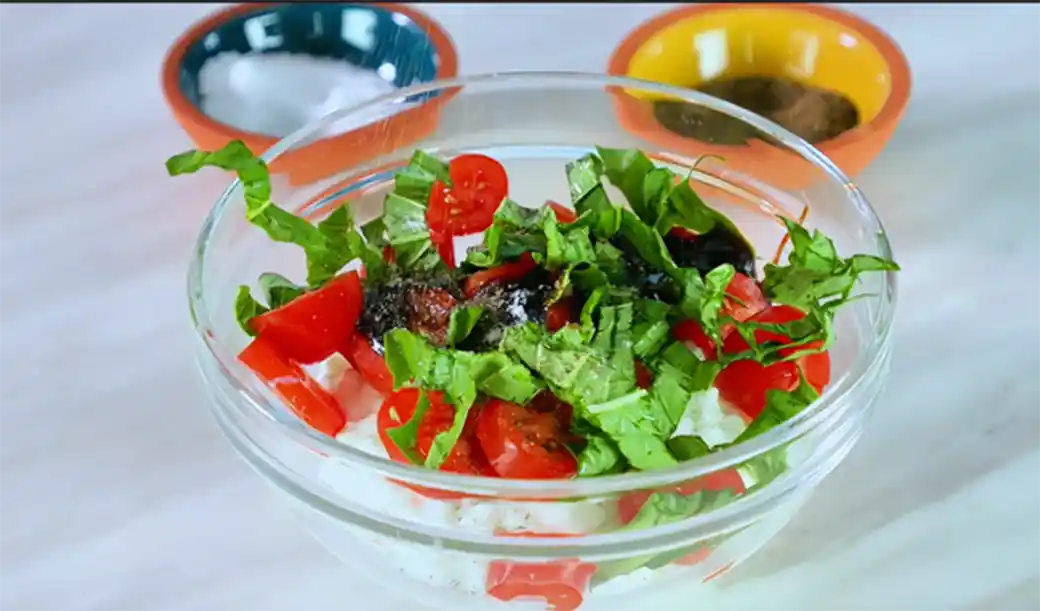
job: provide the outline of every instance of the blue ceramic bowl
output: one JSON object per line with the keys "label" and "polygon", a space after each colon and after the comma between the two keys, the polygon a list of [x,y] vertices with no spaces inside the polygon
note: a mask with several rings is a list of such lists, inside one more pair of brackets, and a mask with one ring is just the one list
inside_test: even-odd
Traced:
{"label": "blue ceramic bowl", "polygon": [[[199,74],[207,61],[225,52],[245,54],[302,54],[324,58],[333,58],[370,71],[398,88],[457,76],[457,54],[451,39],[443,28],[422,12],[401,3],[258,3],[236,5],[213,14],[192,26],[173,44],[164,61],[162,79],[164,94],[176,118],[200,148],[215,149],[234,139],[242,140],[258,154],[280,139],[272,135],[249,132],[216,120],[202,112]],[[362,159],[366,155],[377,155],[375,138],[366,138],[363,127],[353,131],[325,138],[293,152],[273,169],[291,171],[302,162],[311,167],[334,149]],[[405,100],[421,103],[418,107],[381,122],[379,126],[385,140],[386,129],[408,129],[394,135],[400,138],[417,137],[416,127],[433,127],[439,105],[426,98]],[[302,154],[316,147],[321,148],[320,155]],[[395,121],[407,113],[410,121]],[[341,155],[334,165],[344,167]],[[415,111],[426,111],[421,121]]]}

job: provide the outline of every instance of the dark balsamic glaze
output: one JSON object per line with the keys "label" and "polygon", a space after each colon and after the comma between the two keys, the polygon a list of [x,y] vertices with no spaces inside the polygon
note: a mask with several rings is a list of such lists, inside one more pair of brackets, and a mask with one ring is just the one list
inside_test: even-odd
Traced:
{"label": "dark balsamic glaze", "polygon": [[664,238],[664,242],[674,261],[680,267],[696,269],[703,275],[720,265],[727,263],[732,264],[737,272],[755,278],[755,263],[754,256],[744,240],[722,225],[718,225],[711,230],[694,238],[688,238],[669,235]]}
{"label": "dark balsamic glaze", "polygon": [[[861,118],[856,107],[845,95],[807,85],[782,77],[748,76],[744,77],[715,79],[698,86],[697,90],[730,102],[773,121],[811,143],[815,143],[831,139],[858,126]],[[685,137],[717,144],[741,144],[760,135],[757,130],[728,115],[691,103],[664,100],[654,102],[654,115],[658,122],[668,130]]]}
{"label": "dark balsamic glaze", "polygon": [[382,283],[365,286],[365,306],[357,324],[358,331],[369,338],[376,353],[383,354],[382,338],[389,331],[397,327],[420,333],[435,344],[443,346],[451,310],[455,307],[475,305],[485,308],[481,318],[469,336],[457,348],[466,350],[479,351],[496,349],[505,329],[529,322],[545,323],[546,303],[553,290],[551,278],[545,270],[537,269],[516,283],[504,284],[498,283],[488,284],[469,300],[463,297],[457,281],[445,275],[407,277],[397,273]]}
{"label": "dark balsamic glaze", "polygon": [[[678,267],[696,269],[702,276],[722,264],[730,263],[738,273],[756,278],[754,255],[744,239],[720,224],[707,233],[693,237],[666,236],[663,241],[673,260]],[[675,304],[681,296],[680,289],[666,274],[650,267],[624,239],[616,239],[611,242],[622,251],[629,278],[629,284],[641,297]]]}

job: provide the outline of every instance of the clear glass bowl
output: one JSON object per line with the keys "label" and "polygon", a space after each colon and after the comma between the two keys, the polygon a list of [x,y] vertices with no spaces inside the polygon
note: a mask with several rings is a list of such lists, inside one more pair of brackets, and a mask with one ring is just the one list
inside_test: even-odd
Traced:
{"label": "clear glass bowl", "polygon": [[[519,481],[469,477],[425,470],[385,460],[378,441],[348,445],[307,429],[234,358],[248,341],[232,318],[236,287],[269,270],[302,280],[304,258],[295,246],[274,243],[246,220],[239,183],[226,190],[204,223],[189,274],[189,301],[198,336],[197,357],[219,426],[242,457],[285,498],[293,500],[311,532],[342,561],[393,591],[445,609],[547,608],[538,597],[501,602],[486,592],[502,578],[514,582],[543,575],[568,584],[558,587],[558,609],[640,608],[678,596],[687,602],[709,580],[750,556],[775,534],[853,447],[887,377],[896,289],[892,273],[867,276],[860,289],[869,296],[846,306],[836,320],[837,341],[831,350],[834,378],[821,399],[794,419],[746,443],[670,469],[570,481]],[[859,189],[816,149],[777,126],[728,103],[695,92],[621,78],[569,73],[511,73],[474,77],[419,86],[332,115],[287,137],[264,156],[269,161],[318,137],[329,125],[357,114],[385,115],[421,94],[440,93],[444,101],[437,127],[425,140],[399,142],[391,128],[380,132],[387,153],[362,165],[344,165],[337,174],[309,184],[293,186],[276,178],[274,201],[317,219],[348,201],[361,221],[377,213],[395,168],[405,164],[416,147],[447,156],[478,151],[499,159],[509,171],[512,198],[527,205],[569,201],[563,165],[597,146],[642,148],[659,162],[689,171],[698,193],[730,216],[759,249],[760,259],[771,259],[784,233],[774,215],[799,216],[808,205],[807,225],[825,230],[843,254],[866,253],[892,257],[882,225]],[[745,124],[760,141],[816,177],[804,191],[784,191],[713,159],[694,166],[694,159],[656,148],[620,127],[614,109],[620,95],[667,96],[715,110]],[[641,490],[672,490],[679,484],[736,468],[748,491],[712,510],[641,529],[619,526],[617,505]],[[454,499],[427,500],[399,483],[456,494]],[[502,537],[518,529],[573,537]]]}

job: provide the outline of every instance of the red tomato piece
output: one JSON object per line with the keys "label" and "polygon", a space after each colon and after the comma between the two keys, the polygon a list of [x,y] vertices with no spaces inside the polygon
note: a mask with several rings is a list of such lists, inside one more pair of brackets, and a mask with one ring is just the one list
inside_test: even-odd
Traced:
{"label": "red tomato piece", "polygon": [[558,222],[564,224],[571,223],[577,220],[578,216],[576,212],[572,209],[549,199],[546,203],[553,211]]}
{"label": "red tomato piece", "polygon": [[[813,387],[819,392],[830,382],[831,372],[829,353],[821,352],[800,357],[793,361],[787,361],[766,366],[751,360],[742,360],[733,362],[720,372],[714,383],[722,399],[742,411],[750,418],[756,418],[765,407],[767,390],[774,389],[789,391],[794,390],[799,383],[799,369]],[[751,317],[749,321],[768,323],[786,323],[804,318],[805,314],[795,307],[781,305],[771,307]],[[730,333],[723,342],[723,351],[728,354],[740,353],[748,348],[747,342],[737,333]],[[787,336],[763,330],[755,330],[755,340],[760,343],[770,341],[782,343],[790,341]],[[817,342],[781,350],[780,356],[788,356],[802,350],[820,346]]]}
{"label": "red tomato piece", "polygon": [[330,436],[335,436],[345,428],[347,420],[346,414],[334,396],[325,389],[299,366],[280,353],[277,347],[265,338],[261,337],[252,341],[238,356],[239,360],[253,371],[261,381],[280,397],[299,418],[316,430]]}
{"label": "red tomato piece", "polygon": [[[574,559],[563,559],[544,563],[523,563],[500,560],[492,561],[489,566],[486,583],[487,593],[492,597],[506,602],[523,598],[538,598],[545,601],[549,609],[557,611],[572,611],[579,608],[596,569],[595,565]],[[502,533],[510,537],[554,538],[580,536],[569,534],[541,534],[524,532]]]}
{"label": "red tomato piece", "polygon": [[492,224],[495,211],[508,193],[508,178],[504,167],[497,161],[487,156],[478,154],[467,154],[456,157],[449,162],[449,173],[452,183],[451,189],[439,181],[434,182],[427,211],[427,222],[432,231],[441,231],[450,236],[466,235],[483,231]]}
{"label": "red tomato piece", "polygon": [[692,566],[704,561],[711,555],[711,549],[707,546],[701,546],[692,552],[673,561],[673,564],[684,566]]}
{"label": "red tomato piece", "polygon": [[[736,273],[726,289],[726,295],[719,316],[729,316],[740,323],[769,307],[769,303],[757,282],[746,275]],[[673,327],[673,337],[678,340],[694,344],[709,359],[713,359],[715,354],[715,343],[707,335],[696,321],[686,320],[678,323]],[[721,334],[724,339],[735,326],[731,323],[725,323],[721,329]]]}
{"label": "red tomato piece", "polygon": [[556,414],[539,412],[531,408],[493,398],[483,406],[476,422],[476,439],[495,472],[501,477],[517,479],[565,479],[577,474],[577,460],[566,445],[566,433]]}
{"label": "red tomato piece", "polygon": [[353,334],[363,306],[363,290],[357,271],[350,271],[333,279],[320,288],[303,294],[282,307],[255,317],[251,323],[258,335],[275,346],[280,354],[291,361],[304,364],[320,362],[345,346]]}
{"label": "red tomato piece", "polygon": [[715,346],[714,342],[704,331],[699,323],[691,319],[679,321],[672,328],[672,335],[674,339],[690,344],[699,349],[705,359],[710,360],[715,360]]}
{"label": "red tomato piece", "polygon": [[650,389],[653,383],[654,377],[653,372],[641,361],[637,360],[635,362],[635,368],[636,382],[638,387],[644,389]]}
{"label": "red tomato piece", "polygon": [[569,297],[566,297],[557,301],[548,307],[546,314],[546,328],[550,331],[557,331],[571,322],[575,320],[575,316],[573,300]]}
{"label": "red tomato piece", "polygon": [[430,239],[442,259],[449,268],[454,268],[456,264],[453,234],[448,227],[449,206],[445,199],[448,188],[439,181],[435,181],[431,193],[430,201],[426,213],[427,223],[430,230]]}
{"label": "red tomato piece", "polygon": [[517,282],[536,268],[537,264],[529,253],[523,253],[517,260],[471,274],[463,281],[463,290],[466,297],[471,298],[476,295],[479,290],[488,284]]}
{"label": "red tomato piece", "polygon": [[367,383],[384,396],[390,395],[393,391],[393,377],[386,365],[384,358],[377,353],[373,348],[369,338],[356,334],[352,339],[349,346],[346,350],[345,356],[355,370],[360,373]]}
{"label": "red tomato piece", "polygon": [[[413,415],[421,392],[414,388],[404,388],[393,393],[384,401],[377,418],[377,425],[380,438],[391,459],[399,462],[408,463],[408,459],[388,435],[387,431],[407,423]],[[473,414],[479,410],[473,409],[462,434],[452,452],[439,469],[443,471],[471,475],[494,476],[494,472],[473,440]],[[425,459],[435,438],[453,425],[456,408],[445,400],[443,393],[427,391],[426,396],[430,404],[418,429],[416,449],[421,457]]]}
{"label": "red tomato piece", "polygon": [[697,238],[698,234],[688,228],[676,226],[671,229],[669,233],[671,236],[676,237],[681,239],[692,240]]}

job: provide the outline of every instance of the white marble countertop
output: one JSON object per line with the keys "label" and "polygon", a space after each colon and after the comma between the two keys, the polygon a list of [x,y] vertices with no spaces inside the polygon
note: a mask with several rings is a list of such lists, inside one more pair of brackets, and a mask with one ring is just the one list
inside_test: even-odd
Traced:
{"label": "white marble countertop", "polygon": [[[165,109],[157,84],[160,57],[175,35],[209,8],[202,5],[3,5],[0,9],[0,239],[2,303],[0,426],[0,609],[388,610],[408,607],[391,595],[368,589],[310,539],[230,450],[208,414],[190,357],[184,278],[188,254],[202,217],[225,183],[216,173],[173,183],[164,176],[162,161],[189,143]],[[1035,4],[1011,6],[856,6],[895,37],[909,56],[915,79],[912,103],[890,146],[860,180],[886,222],[904,269],[895,360],[889,389],[861,444],[774,542],[740,569],[711,608],[788,610],[827,609],[1040,609],[1040,370],[1037,272],[1040,252],[1040,11]],[[465,73],[521,68],[601,70],[615,41],[658,6],[550,5],[428,5],[428,9],[454,33]]]}

